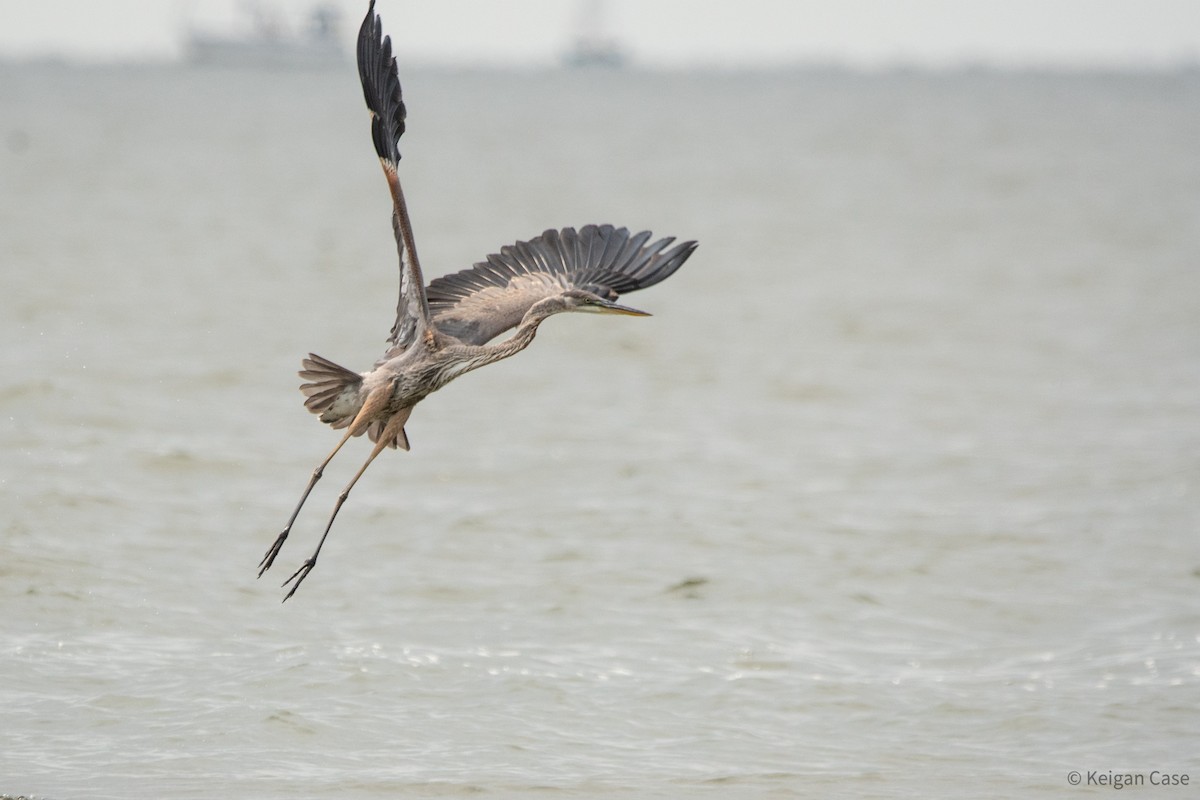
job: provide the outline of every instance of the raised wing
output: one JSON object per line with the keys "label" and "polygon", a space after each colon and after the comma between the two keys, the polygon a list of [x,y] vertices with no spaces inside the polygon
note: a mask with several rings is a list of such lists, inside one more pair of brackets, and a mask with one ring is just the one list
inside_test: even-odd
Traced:
{"label": "raised wing", "polygon": [[366,103],[371,113],[372,139],[386,177],[393,200],[393,226],[399,256],[400,282],[397,315],[388,340],[393,346],[392,351],[406,348],[424,335],[429,323],[429,310],[425,295],[422,275],[413,239],[410,220],[397,172],[399,159],[398,142],[405,129],[406,112],[389,37],[383,36],[380,17],[374,13],[374,0],[371,0],[368,11],[360,29],[357,46],[357,62]]}
{"label": "raised wing", "polygon": [[552,229],[529,241],[508,246],[468,269],[433,280],[427,289],[428,305],[436,329],[469,344],[482,344],[520,323],[527,310],[540,300],[572,288],[583,289],[613,301],[621,294],[651,286],[669,277],[685,262],[697,245],[691,240],[672,247],[673,236],[647,244],[652,235],[648,230],[632,236],[625,227],[587,225],[577,232],[574,228]]}

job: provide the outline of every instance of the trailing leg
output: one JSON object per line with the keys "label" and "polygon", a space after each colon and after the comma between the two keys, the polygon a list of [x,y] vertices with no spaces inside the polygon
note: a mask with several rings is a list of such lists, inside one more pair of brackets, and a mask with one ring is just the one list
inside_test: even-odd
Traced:
{"label": "trailing leg", "polygon": [[306,487],[283,530],[269,548],[260,562],[258,576],[261,577],[272,565],[288,536],[293,525],[312,490],[323,474],[325,468],[348,440],[354,436],[362,433],[384,408],[391,394],[391,384],[385,384],[377,388],[369,395],[345,434],[329,454],[314,470]]}
{"label": "trailing leg", "polygon": [[389,419],[368,458],[339,495],[321,538],[314,552],[300,567],[297,571],[281,585],[293,584],[290,590],[284,598],[284,603],[294,595],[299,586],[315,566],[318,557],[338,513],[356,483],[376,457],[381,453],[403,428],[412,409],[403,409]]}

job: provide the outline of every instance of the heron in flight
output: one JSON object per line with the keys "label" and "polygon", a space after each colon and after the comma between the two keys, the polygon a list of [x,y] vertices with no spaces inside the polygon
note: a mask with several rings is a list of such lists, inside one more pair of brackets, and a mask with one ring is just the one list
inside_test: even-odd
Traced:
{"label": "heron in flight", "polygon": [[[650,242],[652,234],[605,225],[547,230],[533,239],[507,246],[466,270],[440,277],[425,287],[398,173],[398,142],[405,129],[406,112],[389,37],[385,37],[372,0],[358,36],[357,61],[366,103],[370,112],[372,137],[393,201],[392,224],[399,256],[400,287],[396,319],[388,339],[389,347],[369,371],[357,373],[310,352],[300,373],[306,408],[335,429],[346,429],[343,437],[314,470],[287,523],[259,563],[259,578],[272,566],[304,504],[329,463],[350,438],[366,433],[375,447],[339,495],[314,553],[283,583],[289,599],[312,570],[337,515],[360,476],[386,447],[410,449],[404,426],[417,403],[458,376],[520,352],[530,344],[544,319],[564,311],[643,316],[647,313],[615,303],[620,294],[654,285],[672,275],[695,250],[696,241],[674,244],[673,236]],[[516,327],[511,337],[492,343],[495,336]]]}

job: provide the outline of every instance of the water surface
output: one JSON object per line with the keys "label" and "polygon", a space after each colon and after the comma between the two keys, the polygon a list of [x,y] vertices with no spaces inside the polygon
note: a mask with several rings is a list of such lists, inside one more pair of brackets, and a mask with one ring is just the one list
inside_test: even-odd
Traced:
{"label": "water surface", "polygon": [[670,282],[626,298],[653,318],[557,317],[520,357],[463,378],[419,406],[408,426],[413,452],[383,455],[351,495],[314,574],[285,606],[278,585],[308,554],[338,491],[368,452],[356,441],[329,468],[274,570],[256,582],[255,566],[336,435],[303,411],[294,373],[309,350],[362,370],[381,352],[395,306],[395,259],[387,202],[352,69],[323,75],[5,66],[0,74],[1,191],[0,566],[0,791],[55,799],[153,797],[633,796],[1064,797],[1070,771],[1200,773],[1194,713],[1200,701],[1200,120],[1197,75],[460,73],[407,71],[402,174],[428,276],[459,269],[505,244],[552,226],[610,222],[701,241],[700,250]]}

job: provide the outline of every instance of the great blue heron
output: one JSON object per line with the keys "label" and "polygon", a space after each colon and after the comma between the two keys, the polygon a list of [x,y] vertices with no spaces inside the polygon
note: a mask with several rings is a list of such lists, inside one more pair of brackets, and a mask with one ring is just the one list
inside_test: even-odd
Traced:
{"label": "great blue heron", "polygon": [[[282,585],[292,587],[283,600],[289,599],[312,570],[337,515],[358,479],[385,447],[410,449],[404,426],[417,403],[461,374],[521,352],[533,339],[540,324],[553,314],[572,311],[647,316],[644,312],[615,303],[618,295],[656,284],[673,274],[693,252],[697,242],[689,241],[672,246],[673,236],[650,243],[650,231],[631,235],[627,229],[606,225],[548,230],[529,241],[508,246],[469,269],[441,277],[424,286],[403,192],[398,177],[398,142],[405,129],[406,113],[389,36],[385,37],[372,0],[358,36],[357,61],[366,102],[371,114],[372,139],[393,199],[393,228],[399,253],[400,287],[396,319],[388,339],[389,347],[371,370],[358,374],[310,352],[300,372],[306,407],[335,429],[346,429],[344,436],[315,469],[290,518],[259,564],[259,578],[271,567],[304,504],[328,464],[350,438],[366,432],[375,448],[339,495],[317,548]],[[499,343],[487,343],[515,325],[516,333]]]}

